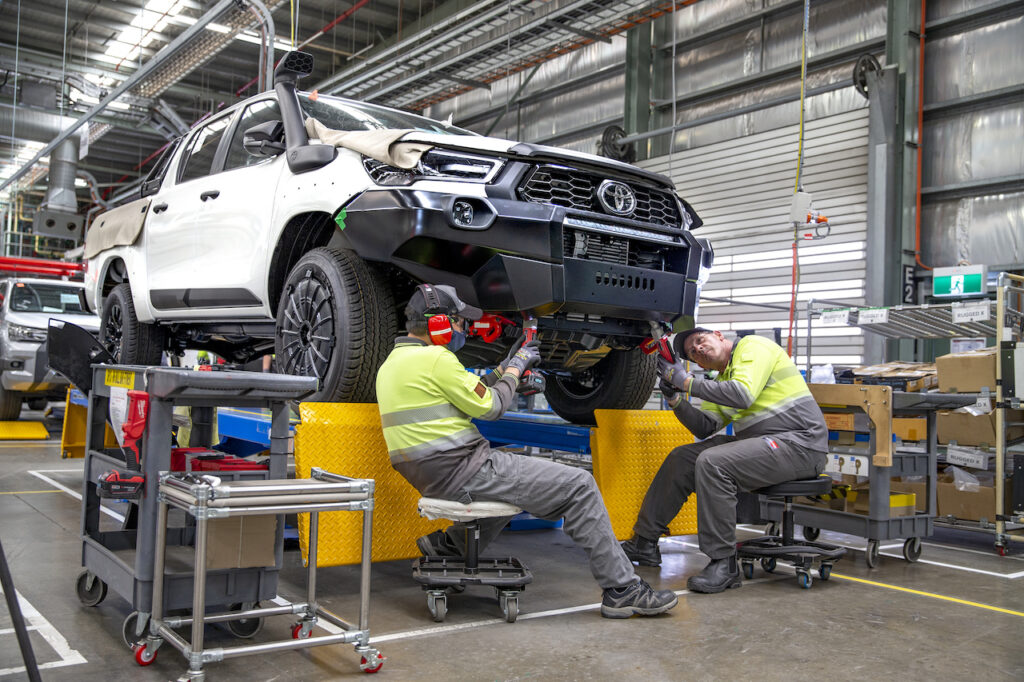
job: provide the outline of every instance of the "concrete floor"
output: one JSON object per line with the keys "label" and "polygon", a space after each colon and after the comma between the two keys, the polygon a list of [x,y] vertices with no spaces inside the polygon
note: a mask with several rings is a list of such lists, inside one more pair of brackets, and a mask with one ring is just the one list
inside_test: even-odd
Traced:
{"label": "concrete floor", "polygon": [[[1024,680],[1024,553],[999,558],[992,550],[992,536],[942,533],[926,541],[920,563],[909,564],[901,558],[899,542],[883,543],[881,567],[871,570],[865,566],[862,539],[825,533],[821,536],[855,548],[836,568],[831,580],[801,590],[791,572],[781,569],[769,577],[756,568],[754,577],[740,589],[717,595],[689,594],[685,581],[707,563],[692,536],[662,540],[663,567],[638,569],[654,587],[677,590],[680,604],[665,616],[617,621],[599,617],[600,592],[590,575],[582,552],[559,530],[503,532],[493,551],[517,556],[533,570],[536,579],[521,597],[519,621],[505,624],[489,587],[449,597],[449,615],[442,625],[430,620],[423,592],[412,581],[407,560],[373,565],[371,619],[372,642],[387,658],[378,678],[402,680],[536,680],[873,679],[891,676],[904,680]],[[112,592],[97,608],[81,606],[73,586],[80,569],[79,513],[80,460],[60,460],[58,422],[54,441],[0,443],[0,536],[32,630],[31,639],[45,681],[174,680],[187,669],[185,658],[166,644],[151,667],[137,667],[119,632],[130,605]],[[362,677],[352,644],[239,658],[206,666],[208,680],[331,680]],[[355,620],[358,612],[358,570],[343,567],[321,569],[319,579],[321,603],[345,618]],[[20,655],[6,608],[0,606],[0,681],[24,679]],[[279,594],[290,601],[303,600],[304,584],[297,551],[288,551]],[[289,638],[290,617],[270,618],[255,642]],[[207,646],[231,646],[239,642],[217,626],[207,626]]]}

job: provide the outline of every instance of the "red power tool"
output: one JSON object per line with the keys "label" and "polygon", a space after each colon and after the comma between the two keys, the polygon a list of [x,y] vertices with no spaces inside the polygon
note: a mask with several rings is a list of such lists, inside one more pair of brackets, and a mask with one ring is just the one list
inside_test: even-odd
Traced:
{"label": "red power tool", "polygon": [[657,351],[667,362],[674,364],[676,360],[664,328],[662,323],[651,321],[652,334],[653,336],[646,339],[642,342],[640,347],[643,352],[649,355]]}
{"label": "red power tool", "polygon": [[[526,396],[534,395],[543,392],[546,388],[546,381],[543,375],[538,371],[532,370],[528,370],[521,376],[517,389],[517,393]],[[530,315],[524,314],[524,344],[529,342],[537,338],[537,320]]]}
{"label": "red power tool", "polygon": [[128,390],[129,401],[127,417],[122,427],[124,442],[122,448],[128,470],[113,469],[101,475],[97,481],[99,497],[110,499],[141,499],[146,479],[141,473],[140,454],[138,444],[144,434],[148,415],[149,399],[148,393],[137,390]]}

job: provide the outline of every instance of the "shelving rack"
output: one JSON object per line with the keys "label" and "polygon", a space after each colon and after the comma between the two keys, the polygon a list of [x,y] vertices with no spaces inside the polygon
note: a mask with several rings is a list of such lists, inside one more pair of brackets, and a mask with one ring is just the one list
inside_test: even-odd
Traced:
{"label": "shelving rack", "polygon": [[[1010,295],[1024,296],[1024,277],[1003,272],[998,275],[995,300],[986,299],[911,306],[895,306],[882,308],[860,307],[836,307],[837,302],[809,300],[807,308],[807,370],[809,375],[812,343],[812,320],[830,313],[850,326],[855,326],[891,339],[922,338],[986,337],[995,339],[998,347],[996,366],[996,383],[993,406],[996,412],[995,477],[995,506],[990,523],[977,523],[956,519],[947,522],[937,519],[935,523],[994,533],[996,550],[1003,554],[1009,541],[1024,541],[1024,537],[1008,534],[1009,524],[1024,524],[1024,509],[1014,509],[1005,515],[1005,477],[1007,419],[1006,410],[1019,408],[1024,397],[1024,325],[1024,312],[1012,304]],[[969,307],[976,311],[983,311],[987,303],[989,319],[960,321],[955,319]],[[929,451],[936,449],[934,425],[929,420]],[[960,395],[970,404],[972,395]]]}

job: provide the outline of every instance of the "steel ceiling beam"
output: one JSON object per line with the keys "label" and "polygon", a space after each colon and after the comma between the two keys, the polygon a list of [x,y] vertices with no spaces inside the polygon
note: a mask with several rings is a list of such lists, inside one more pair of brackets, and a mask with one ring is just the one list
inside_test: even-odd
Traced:
{"label": "steel ceiling beam", "polygon": [[38,161],[104,109],[121,95],[140,82],[166,60],[173,56],[176,51],[187,43],[210,23],[228,9],[235,5],[234,0],[222,0],[200,18],[193,26],[186,30],[131,76],[109,93],[107,97],[97,104],[39,152],[34,157],[0,185],[0,192],[24,176]]}

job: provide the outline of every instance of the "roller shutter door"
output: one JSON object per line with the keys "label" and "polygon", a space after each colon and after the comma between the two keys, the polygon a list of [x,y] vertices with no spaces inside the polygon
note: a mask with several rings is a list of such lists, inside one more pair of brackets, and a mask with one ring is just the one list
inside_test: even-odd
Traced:
{"label": "roller shutter door", "polygon": [[[683,151],[638,163],[642,167],[671,177],[681,195],[693,206],[705,223],[695,234],[710,239],[715,251],[715,265],[704,289],[698,323],[723,331],[752,329],[769,336],[772,328],[781,327],[785,346],[792,270],[793,226],[788,222],[796,169],[798,126],[794,125]],[[833,229],[826,240],[799,242],[800,284],[798,300],[797,364],[803,366],[805,352],[806,320],[802,316],[808,299],[835,299],[863,305],[865,293],[868,113],[865,108],[806,122],[802,187],[813,195],[813,207],[828,217]],[[863,336],[857,328],[820,327],[816,322],[813,332],[813,363],[860,363],[864,357]],[[749,303],[762,303],[786,307],[787,311],[754,307]],[[720,303],[706,298],[729,298],[743,303]]]}

